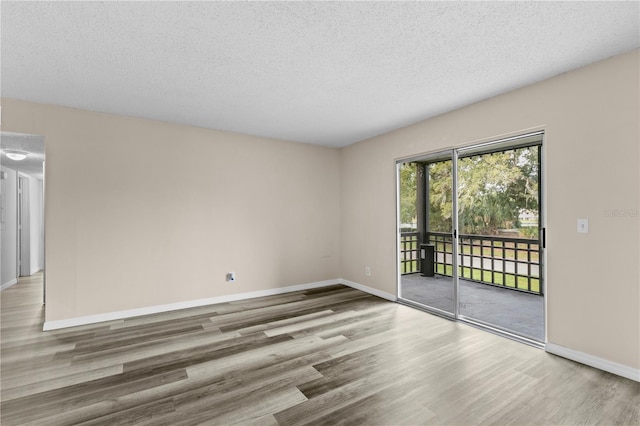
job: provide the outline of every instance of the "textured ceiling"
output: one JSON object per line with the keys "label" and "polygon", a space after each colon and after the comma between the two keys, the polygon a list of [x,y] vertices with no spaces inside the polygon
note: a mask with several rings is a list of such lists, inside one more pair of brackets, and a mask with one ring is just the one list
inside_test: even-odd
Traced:
{"label": "textured ceiling", "polygon": [[323,145],[344,146],[639,47],[639,2],[114,2],[1,2],[2,96],[9,97]]}

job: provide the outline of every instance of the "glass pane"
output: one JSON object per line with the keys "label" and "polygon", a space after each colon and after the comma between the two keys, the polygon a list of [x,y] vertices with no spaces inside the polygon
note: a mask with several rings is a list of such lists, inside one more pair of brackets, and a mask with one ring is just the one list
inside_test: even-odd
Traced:
{"label": "glass pane", "polygon": [[400,297],[447,314],[452,315],[455,306],[452,275],[453,269],[452,223],[453,217],[452,201],[453,177],[451,153],[441,153],[436,155],[437,159],[403,164],[400,168],[400,210],[401,232],[400,246],[401,274]]}
{"label": "glass pane", "polygon": [[540,283],[539,206],[539,146],[533,146],[465,157],[458,160],[458,220],[460,233],[459,238],[459,311],[460,315],[540,341],[544,340],[543,300]]}

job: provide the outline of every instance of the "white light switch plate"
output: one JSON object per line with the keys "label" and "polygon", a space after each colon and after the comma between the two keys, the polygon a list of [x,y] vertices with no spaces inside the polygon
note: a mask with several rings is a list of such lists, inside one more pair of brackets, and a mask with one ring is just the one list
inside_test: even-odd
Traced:
{"label": "white light switch plate", "polygon": [[588,219],[577,219],[577,232],[580,233],[588,233],[589,231],[589,224]]}

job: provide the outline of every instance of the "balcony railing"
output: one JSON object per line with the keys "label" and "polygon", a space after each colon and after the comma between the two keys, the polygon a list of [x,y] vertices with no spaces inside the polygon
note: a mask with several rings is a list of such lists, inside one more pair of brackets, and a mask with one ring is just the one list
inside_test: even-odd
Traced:
{"label": "balcony railing", "polygon": [[420,270],[419,245],[419,237],[420,233],[416,232],[401,232],[400,249],[400,265],[402,274],[407,274],[421,271]]}
{"label": "balcony railing", "polygon": [[[492,236],[469,235],[461,234],[459,238],[458,257],[458,277],[472,281],[537,294],[544,294],[540,281],[540,249],[538,240]],[[452,276],[453,264],[452,235],[448,233],[427,232],[427,243],[435,247],[434,268],[436,274],[446,276]],[[415,232],[401,233],[400,252],[401,274],[420,272],[420,262],[419,233]]]}

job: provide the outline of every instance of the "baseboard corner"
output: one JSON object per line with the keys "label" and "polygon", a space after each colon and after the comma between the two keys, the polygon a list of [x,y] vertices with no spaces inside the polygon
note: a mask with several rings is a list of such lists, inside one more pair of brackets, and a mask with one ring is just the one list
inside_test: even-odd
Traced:
{"label": "baseboard corner", "polygon": [[358,283],[348,280],[341,278],[338,279],[339,283],[350,287],[364,292],[390,301],[395,302],[397,301],[397,296],[374,288]]}

